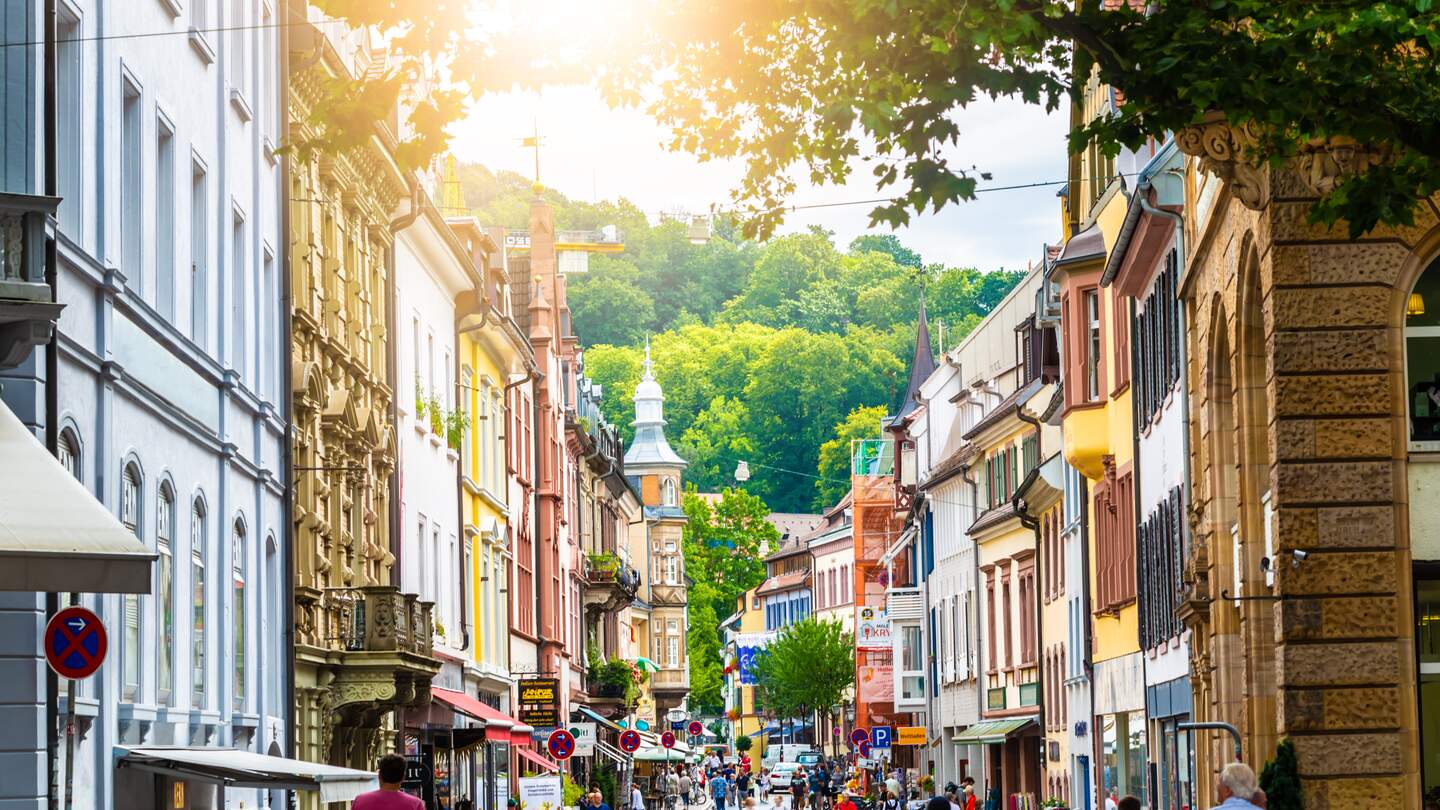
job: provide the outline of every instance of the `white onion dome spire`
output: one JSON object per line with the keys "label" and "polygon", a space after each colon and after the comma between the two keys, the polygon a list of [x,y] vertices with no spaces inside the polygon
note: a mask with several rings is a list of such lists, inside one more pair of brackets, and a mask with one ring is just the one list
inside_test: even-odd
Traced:
{"label": "white onion dome spire", "polygon": [[634,395],[635,417],[631,424],[635,429],[635,437],[626,452],[625,465],[672,465],[682,467],[687,464],[670,446],[664,432],[665,420],[663,414],[664,393],[654,374],[650,343],[647,336],[642,378],[636,387]]}

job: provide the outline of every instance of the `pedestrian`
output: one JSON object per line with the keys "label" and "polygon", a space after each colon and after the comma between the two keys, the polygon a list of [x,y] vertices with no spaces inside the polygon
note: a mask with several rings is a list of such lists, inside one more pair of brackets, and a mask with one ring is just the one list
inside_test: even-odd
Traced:
{"label": "pedestrian", "polygon": [[638,784],[632,782],[632,788],[630,796],[630,810],[646,810],[643,794]]}
{"label": "pedestrian", "polygon": [[723,810],[727,805],[728,784],[723,772],[714,776],[710,781],[710,787],[716,810]]}
{"label": "pedestrian", "polygon": [[407,762],[403,756],[392,753],[381,756],[377,769],[379,788],[359,795],[353,801],[351,810],[425,810],[424,803],[418,798],[402,792],[401,787],[405,777]]}
{"label": "pedestrian", "polygon": [[884,791],[888,794],[893,794],[898,798],[902,793],[902,787],[899,780],[896,775],[898,770],[887,777],[884,782]]}
{"label": "pedestrian", "polygon": [[589,801],[588,806],[589,810],[611,810],[610,806],[604,801],[603,794],[598,784],[591,783],[588,797]]}
{"label": "pedestrian", "polygon": [[814,810],[825,810],[825,793],[828,782],[821,767],[817,764],[810,772],[808,778],[808,789],[811,797]]}
{"label": "pedestrian", "polygon": [[1104,810],[1118,810],[1117,788],[1112,786],[1109,789],[1107,793],[1104,806]]}
{"label": "pedestrian", "polygon": [[679,779],[679,791],[683,805],[689,809],[693,785],[693,781],[691,776],[687,770],[682,770]]}
{"label": "pedestrian", "polygon": [[741,769],[736,778],[736,786],[737,798],[743,801],[750,799],[751,783],[752,776],[747,769]]}
{"label": "pedestrian", "polygon": [[1254,772],[1248,765],[1238,762],[1231,762],[1223,767],[1217,781],[1217,796],[1222,800],[1215,810],[1263,810],[1261,806],[1252,801],[1259,790]]}
{"label": "pedestrian", "polygon": [[944,796],[950,804],[952,810],[964,810],[961,802],[960,787],[952,783],[945,786]]}
{"label": "pedestrian", "polygon": [[849,791],[845,791],[839,795],[838,799],[833,810],[858,810],[853,798],[853,793]]}
{"label": "pedestrian", "polygon": [[758,775],[757,782],[759,799],[766,804],[772,804],[771,795],[771,789],[769,775],[767,771],[762,770]]}
{"label": "pedestrian", "polygon": [[1128,794],[1125,797],[1121,798],[1118,804],[1119,810],[1142,810],[1141,802],[1139,798]]}
{"label": "pedestrian", "polygon": [[967,779],[962,781],[961,806],[962,810],[977,810],[978,797],[976,795],[974,788],[974,780],[967,777]]}
{"label": "pedestrian", "polygon": [[802,767],[795,770],[792,774],[791,780],[792,810],[804,810],[807,790],[808,786],[807,775]]}

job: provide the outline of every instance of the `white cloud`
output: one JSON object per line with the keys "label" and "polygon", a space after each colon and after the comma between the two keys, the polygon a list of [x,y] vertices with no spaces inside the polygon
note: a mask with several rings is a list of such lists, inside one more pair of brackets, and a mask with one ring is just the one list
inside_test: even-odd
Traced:
{"label": "white cloud", "polygon": [[[533,175],[533,154],[519,143],[537,124],[544,142],[541,152],[541,181],[573,198],[585,200],[626,197],[653,215],[679,210],[704,213],[712,204],[724,206],[742,171],[736,162],[701,163],[690,154],[665,149],[666,131],[637,110],[612,110],[591,88],[559,88],[537,93],[518,93],[483,97],[455,128],[452,149],[460,160]],[[1060,226],[1058,184],[1033,188],[983,193],[976,200],[917,217],[897,235],[927,260],[980,268],[1019,267],[1039,257],[1042,242],[1057,240]],[[992,174],[981,186],[1004,186],[1063,180],[1065,173],[1065,116],[1014,100],[979,101],[956,115],[962,134],[958,147],[945,150],[952,162]],[[841,246],[868,229],[868,205],[801,210],[790,214],[782,231],[801,230],[814,223],[834,231]],[[845,187],[800,187],[791,203],[799,205],[880,198],[863,166]]]}

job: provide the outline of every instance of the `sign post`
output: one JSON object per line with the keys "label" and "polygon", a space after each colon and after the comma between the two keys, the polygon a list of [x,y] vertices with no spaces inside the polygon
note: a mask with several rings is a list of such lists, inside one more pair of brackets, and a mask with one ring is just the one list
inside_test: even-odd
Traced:
{"label": "sign post", "polygon": [[93,675],[104,660],[108,647],[108,637],[104,626],[97,615],[84,607],[73,605],[56,613],[46,625],[44,636],[44,649],[47,662],[53,671],[67,680],[65,810],[73,807],[73,770],[75,739],[76,681]]}

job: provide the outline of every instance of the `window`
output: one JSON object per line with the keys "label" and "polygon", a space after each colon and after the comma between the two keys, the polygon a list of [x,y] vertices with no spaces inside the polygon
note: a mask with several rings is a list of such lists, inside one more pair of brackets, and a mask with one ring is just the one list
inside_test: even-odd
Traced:
{"label": "window", "polygon": [[1159,504],[1139,527],[1139,580],[1141,584],[1140,629],[1142,647],[1151,648],[1179,634],[1183,628],[1176,612],[1177,594],[1181,593],[1184,560],[1182,489],[1178,485],[1170,490],[1167,499]]}
{"label": "window", "polygon": [[175,219],[174,132],[163,119],[157,122],[157,142],[155,180],[156,208],[154,249],[156,253],[156,285],[155,298],[160,314],[173,322],[175,315],[174,245],[175,241]]}
{"label": "window", "polygon": [[191,679],[192,707],[199,709],[205,708],[206,663],[206,615],[205,611],[206,589],[206,511],[203,501],[198,497],[193,501],[191,516],[191,574],[192,645]]}
{"label": "window", "polygon": [[144,208],[142,170],[142,102],[140,90],[128,81],[122,80],[122,113],[121,200],[120,209],[122,260],[122,269],[131,285],[144,295],[145,287],[143,282],[141,218]]}
{"label": "window", "polygon": [[1114,314],[1114,341],[1113,372],[1114,384],[1112,388],[1117,391],[1129,383],[1131,366],[1130,333],[1132,326],[1130,314],[1131,310],[1129,300],[1122,296],[1117,295],[1112,298]]}
{"label": "window", "polygon": [[232,555],[232,611],[233,633],[233,706],[236,711],[242,711],[245,705],[246,687],[246,638],[247,632],[246,613],[245,567],[248,548],[246,541],[246,528],[243,520],[237,519],[233,526],[231,539]]}
{"label": "window", "polygon": [[157,661],[158,665],[157,684],[159,702],[163,705],[170,705],[173,695],[174,681],[175,627],[174,555],[173,550],[174,496],[169,484],[160,485],[157,501],[156,522],[156,540],[158,556],[156,597],[158,618]]}
{"label": "window", "polygon": [[1112,612],[1135,599],[1135,562],[1133,481],[1129,472],[1115,479],[1112,468],[1094,490],[1093,500],[1096,518],[1096,576],[1097,588],[1095,607],[1097,613]]}
{"label": "window", "polygon": [[260,389],[271,401],[279,397],[280,385],[277,375],[277,360],[280,348],[277,342],[285,338],[279,334],[277,306],[279,299],[276,283],[274,254],[267,247],[264,251],[262,285],[257,295],[257,309],[261,316],[261,334],[258,342],[263,359],[260,371]]}
{"label": "window", "polygon": [[232,313],[231,344],[230,350],[232,367],[243,381],[247,376],[247,354],[246,350],[248,277],[246,265],[244,217],[237,210],[234,214],[232,223],[231,278],[232,283],[231,302]]}
{"label": "window", "polygon": [[665,478],[663,485],[664,494],[663,497],[663,503],[667,506],[674,506],[677,504],[676,487],[674,480],[670,478]]}
{"label": "window", "polygon": [[985,602],[987,630],[986,638],[987,642],[987,670],[993,674],[999,670],[997,653],[995,584],[994,582],[994,570],[985,570],[986,580]]}
{"label": "window", "polygon": [[79,440],[73,429],[66,427],[61,431],[57,444],[57,458],[62,467],[78,480],[81,480],[81,448]]}
{"label": "window", "polygon": [[1083,306],[1085,337],[1084,355],[1085,397],[1087,401],[1097,401],[1101,394],[1101,373],[1100,366],[1102,354],[1100,324],[1100,302],[1098,289],[1090,289],[1083,292]]}
{"label": "window", "polygon": [[[123,594],[122,599],[122,699],[132,701],[137,699],[140,685],[140,603],[138,594]],[[138,467],[134,463],[126,465],[123,471],[120,504],[120,522],[139,539],[139,511],[141,478]]]}
{"label": "window", "polygon": [[1010,579],[1007,573],[1002,578],[1002,611],[1004,654],[1005,665],[1008,670],[1014,663],[1014,655],[1013,628],[1015,616],[1012,603]]}
{"label": "window", "polygon": [[76,243],[82,243],[83,202],[82,195],[85,163],[83,159],[83,106],[85,102],[83,52],[80,21],[65,12],[63,3],[60,7],[56,51],[57,87],[56,98],[57,176],[58,190],[62,200],[58,210],[59,227]]}
{"label": "window", "polygon": [[[191,300],[190,312],[191,338],[202,349],[208,347],[208,212],[208,204],[205,169],[196,162],[192,167],[190,214],[191,218],[191,276],[190,280]],[[204,5],[204,0],[197,0],[197,10]]]}
{"label": "window", "polygon": [[243,94],[248,93],[248,79],[247,68],[248,64],[247,51],[246,7],[250,0],[232,0],[229,23],[231,38],[229,58],[231,88]]}
{"label": "window", "polygon": [[1143,303],[1143,310],[1135,319],[1137,409],[1142,423],[1137,427],[1143,430],[1145,423],[1152,421],[1164,404],[1165,400],[1180,378],[1180,342],[1183,338],[1180,327],[1180,305],[1175,293],[1178,271],[1177,253],[1173,250],[1166,257],[1164,270],[1155,279],[1152,290]]}

